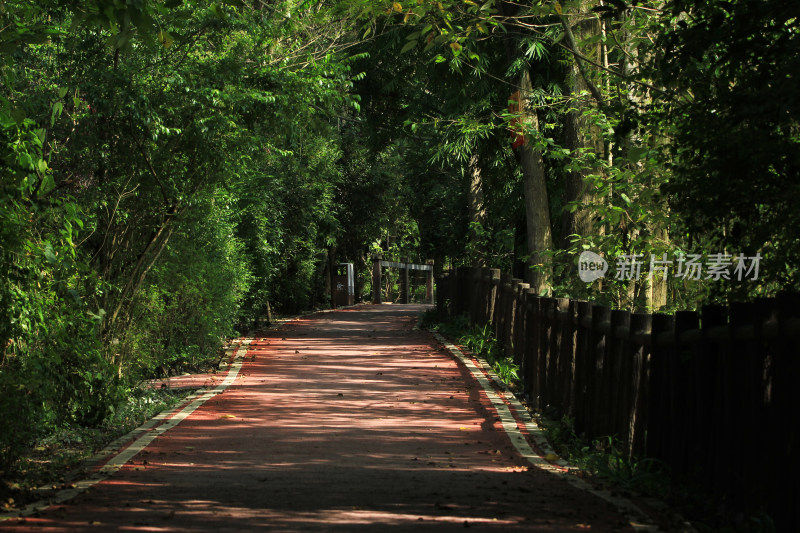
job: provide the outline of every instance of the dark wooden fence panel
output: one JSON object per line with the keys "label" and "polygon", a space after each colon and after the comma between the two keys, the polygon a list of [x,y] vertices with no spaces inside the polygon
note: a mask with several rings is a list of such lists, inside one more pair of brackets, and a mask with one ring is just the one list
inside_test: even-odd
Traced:
{"label": "dark wooden fence panel", "polygon": [[515,320],[513,334],[513,360],[518,366],[522,366],[522,361],[524,357],[526,340],[525,332],[527,315],[525,311],[526,307],[527,292],[530,287],[529,284],[520,282],[517,286],[517,290],[515,296],[515,301],[514,312]]}
{"label": "dark wooden fence panel", "polygon": [[627,377],[630,381],[630,399],[629,404],[621,407],[627,409],[625,420],[627,421],[627,452],[629,456],[642,456],[644,451],[647,423],[648,378],[651,337],[651,331],[652,315],[636,313],[631,315],[630,320],[631,364],[631,372]]}
{"label": "dark wooden fence panel", "polygon": [[646,448],[647,455],[660,460],[668,461],[670,434],[673,428],[672,419],[670,415],[671,391],[670,377],[672,373],[670,365],[670,353],[674,346],[674,316],[655,313],[652,317],[652,342],[649,383],[648,422],[649,420]]}
{"label": "dark wooden fence panel", "polygon": [[561,393],[558,402],[561,407],[561,413],[571,418],[574,418],[575,373],[575,363],[577,347],[578,321],[578,308],[579,302],[567,300],[567,309],[564,318],[564,329],[562,332],[562,341],[561,354],[559,364],[559,370],[561,386]]}
{"label": "dark wooden fence panel", "polygon": [[528,316],[528,343],[526,351],[526,362],[523,362],[523,388],[529,401],[533,408],[539,408],[539,398],[541,393],[538,379],[542,349],[541,341],[543,324],[540,319],[541,307],[541,298],[530,289],[527,308]]}
{"label": "dark wooden fence panel", "polygon": [[769,511],[779,524],[792,524],[794,530],[800,529],[800,506],[797,501],[800,490],[800,461],[798,457],[800,449],[800,386],[797,382],[800,370],[800,295],[783,295],[777,299],[774,327],[776,331],[774,358],[772,362],[772,380],[768,398],[770,432],[765,436],[766,450],[768,461],[764,468],[767,475],[774,474],[774,484],[785,488],[773,501]]}
{"label": "dark wooden fence panel", "polygon": [[670,416],[672,420],[672,430],[669,442],[669,464],[674,474],[686,479],[694,462],[690,462],[690,450],[695,441],[692,431],[695,426],[694,420],[696,416],[697,402],[697,389],[698,385],[695,370],[696,354],[692,346],[681,341],[681,337],[685,335],[692,330],[696,330],[699,324],[699,315],[694,312],[675,312],[675,326],[673,347],[670,353]]}
{"label": "dark wooden fence panel", "polygon": [[593,357],[592,342],[593,338],[592,331],[592,306],[590,302],[580,301],[578,305],[578,318],[576,329],[575,370],[574,397],[574,423],[576,428],[585,433],[591,404],[591,386]]}
{"label": "dark wooden fence panel", "polygon": [[584,432],[589,439],[593,439],[599,436],[608,435],[607,431],[608,423],[607,424],[609,406],[607,389],[611,386],[607,381],[607,368],[606,361],[607,345],[611,343],[609,338],[611,311],[608,307],[594,305],[592,311],[592,352],[590,364],[590,409],[588,413],[588,424]]}
{"label": "dark wooden fence panel", "polygon": [[571,416],[577,432],[591,439],[615,435],[628,456],[648,456],[665,462],[674,477],[725,504],[729,511],[768,512],[775,520],[778,531],[800,530],[800,415],[800,295],[790,295],[743,304],[703,307],[700,313],[678,311],[675,315],[630,313],[580,301],[539,297],[525,284],[496,269],[459,268],[437,278],[437,307],[442,314],[452,316],[467,313],[472,324],[490,324],[499,343],[520,367],[522,390],[533,409],[546,410],[550,416]]}
{"label": "dark wooden fence panel", "polygon": [[625,437],[622,427],[628,427],[628,420],[622,421],[623,416],[627,414],[622,407],[629,397],[629,381],[628,376],[631,370],[629,344],[627,340],[630,321],[630,312],[622,310],[612,310],[606,357],[607,364],[604,370],[604,383],[607,387],[608,401],[608,427],[600,433],[612,435],[621,440]]}

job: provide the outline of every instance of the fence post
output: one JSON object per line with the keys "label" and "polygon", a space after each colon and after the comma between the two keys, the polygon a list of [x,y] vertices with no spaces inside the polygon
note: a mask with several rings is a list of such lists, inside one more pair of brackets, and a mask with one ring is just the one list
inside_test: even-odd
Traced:
{"label": "fence post", "polygon": [[[736,438],[730,421],[736,419],[736,415],[730,408],[732,399],[727,395],[730,379],[730,368],[724,355],[730,351],[730,339],[712,340],[709,335],[711,330],[728,326],[728,307],[719,305],[708,305],[701,308],[703,336],[704,371],[708,377],[707,384],[712,389],[711,393],[708,417],[708,426],[705,433],[705,449],[699,461],[707,465],[711,492],[721,496],[729,485],[728,476],[733,473],[729,465],[737,460],[732,456],[728,438]],[[728,334],[731,328],[727,327]]]}
{"label": "fence post", "polygon": [[628,435],[629,448],[628,453],[629,458],[636,456],[641,456],[644,452],[646,420],[647,412],[647,383],[648,363],[652,342],[651,332],[652,328],[652,316],[648,314],[636,313],[630,316],[630,337],[633,350],[631,355],[632,359],[632,369],[630,377],[632,393],[630,403]]}
{"label": "fence post", "polygon": [[[686,415],[684,460],[686,471],[698,488],[705,489],[713,485],[713,481],[707,477],[706,463],[701,461],[709,442],[710,419],[715,415],[711,410],[713,403],[713,368],[709,366],[710,359],[704,349],[700,327],[700,316],[696,313],[679,312],[676,321],[676,329],[685,329],[691,333],[684,333],[685,338],[688,334],[692,339],[679,339],[680,363],[684,369],[687,381],[684,408],[688,411]],[[679,324],[686,320],[686,325]]]}
{"label": "fence post", "polygon": [[480,297],[481,267],[473,267],[470,269],[469,288],[469,317],[471,325],[481,324],[480,310]]}
{"label": "fence post", "polygon": [[447,305],[449,300],[450,290],[449,291],[450,273],[444,270],[435,280],[435,282],[437,287],[435,293],[437,312],[440,320],[444,320],[448,313]]}
{"label": "fence post", "polygon": [[501,272],[500,281],[498,287],[495,310],[497,316],[497,320],[495,326],[495,337],[502,348],[504,345],[504,333],[507,322],[506,308],[507,308],[506,304],[508,293],[507,287],[510,282],[510,275],[506,273]]}
{"label": "fence post", "polygon": [[607,363],[604,367],[605,387],[608,396],[609,414],[609,426],[608,433],[617,436],[624,450],[629,445],[627,432],[629,422],[627,418],[629,401],[631,395],[629,378],[632,365],[629,337],[630,331],[630,312],[623,310],[612,310],[610,328],[607,347]]}
{"label": "fence post", "polygon": [[669,380],[670,376],[670,352],[674,347],[674,315],[656,314],[652,318],[652,345],[649,383],[647,439],[646,445],[647,455],[664,461],[668,461],[670,432],[672,428],[672,423],[669,412],[670,398]]}
{"label": "fence post", "polygon": [[587,384],[587,393],[590,399],[590,409],[587,415],[587,436],[590,441],[599,436],[607,426],[607,412],[602,411],[602,404],[606,402],[608,398],[603,398],[603,377],[607,339],[610,326],[611,309],[606,306],[594,305],[592,309],[592,354],[590,360],[590,378]]}
{"label": "fence post", "polygon": [[495,337],[499,342],[503,319],[503,308],[502,304],[503,300],[503,283],[505,275],[502,271],[498,270],[499,275],[496,280],[493,277],[494,293],[493,316],[493,325]]}
{"label": "fence post", "polygon": [[464,279],[468,279],[468,275],[465,271],[467,267],[459,266],[454,269],[456,274],[453,289],[453,299],[454,305],[453,316],[461,316],[466,310],[468,299],[466,291],[467,287]]}
{"label": "fence post", "polygon": [[579,301],[578,307],[575,358],[575,392],[574,396],[575,408],[575,424],[576,434],[585,433],[587,428],[587,419],[590,408],[590,397],[588,393],[588,386],[591,374],[592,334],[592,303],[585,301]]}
{"label": "fence post", "polygon": [[542,340],[542,350],[540,361],[540,394],[541,408],[544,409],[553,406],[554,398],[555,378],[553,370],[556,365],[557,357],[557,348],[558,316],[556,312],[556,299],[548,297],[542,299],[542,317],[543,321]]}
{"label": "fence post", "polygon": [[495,332],[497,331],[496,326],[498,320],[497,315],[497,301],[500,284],[501,272],[499,269],[489,269],[489,281],[487,297],[487,323],[491,324]]}
{"label": "fence post", "polygon": [[[755,325],[755,347],[753,364],[758,370],[760,377],[755,383],[756,387],[754,408],[758,423],[750,436],[751,449],[760,446],[767,453],[780,434],[771,430],[785,424],[790,425],[789,421],[798,419],[798,403],[793,412],[787,412],[787,419],[775,419],[776,424],[770,424],[774,410],[775,378],[775,366],[780,356],[780,344],[777,339],[768,338],[765,329],[766,323],[777,322],[779,314],[778,301],[773,298],[757,298],[753,305],[753,317]],[[780,485],[776,484],[774,473],[785,467],[779,463],[775,469],[769,469],[770,459],[774,459],[775,455],[766,458],[765,464],[760,467],[749,465],[753,475],[751,479],[754,487],[759,488],[751,501],[754,511],[759,503],[769,507],[779,495]],[[800,486],[800,482],[795,481],[796,486]],[[795,380],[799,377],[796,373]]]}
{"label": "fence post", "polygon": [[381,265],[380,267],[381,256],[376,254],[377,255],[373,255],[372,284],[372,304],[381,304]]}
{"label": "fence post", "polygon": [[[751,329],[753,334],[748,334],[747,338],[734,340],[734,348],[728,356],[733,369],[733,386],[736,391],[739,402],[737,416],[739,420],[747,421],[750,426],[749,430],[737,432],[739,437],[736,443],[736,451],[743,456],[755,449],[761,449],[763,415],[763,382],[768,348],[761,339],[761,323],[765,314],[760,304],[746,303],[732,303],[730,318],[731,331],[735,335]],[[758,478],[752,466],[748,465],[734,477],[728,487],[732,510],[750,509],[754,500],[758,501],[760,495],[754,491]]]}
{"label": "fence post", "polygon": [[485,325],[489,323],[488,304],[488,300],[491,287],[491,276],[489,268],[483,267],[480,271],[478,310],[480,323]]}
{"label": "fence post", "polygon": [[691,362],[692,356],[691,349],[681,345],[680,340],[682,334],[698,327],[699,320],[696,312],[675,312],[674,348],[669,353],[669,364],[670,408],[669,415],[671,422],[669,453],[669,463],[677,480],[688,474],[689,466],[688,458],[690,434],[694,424],[695,412],[689,412],[696,410],[695,383],[694,373],[691,368]]}
{"label": "fence post", "polygon": [[513,345],[515,336],[516,316],[516,299],[518,291],[518,287],[522,280],[516,278],[512,278],[508,287],[508,294],[506,302],[506,314],[507,320],[504,329],[505,334],[503,338],[503,343],[504,353],[513,358],[515,349]]}
{"label": "fence post", "polygon": [[563,311],[561,324],[562,328],[562,343],[559,358],[559,369],[558,369],[561,392],[559,400],[562,414],[569,417],[574,417],[575,371],[576,339],[578,328],[578,301],[567,300],[567,308]]}
{"label": "fence post", "polygon": [[449,309],[450,317],[454,318],[460,314],[460,277],[459,267],[453,267],[450,274],[449,295],[450,304]]}
{"label": "fence post", "polygon": [[526,345],[522,371],[524,392],[532,407],[537,410],[540,406],[539,400],[540,390],[538,380],[539,359],[541,351],[541,335],[540,298],[533,289],[527,289],[526,311],[528,315],[526,322]]}
{"label": "fence post", "polygon": [[566,414],[563,398],[568,392],[566,388],[566,359],[572,357],[567,355],[572,350],[571,327],[571,322],[569,314],[569,299],[563,298],[554,298],[553,311],[554,326],[551,338],[551,359],[549,367],[548,383],[552,385],[548,392],[550,396],[549,402],[556,407],[559,417]]}
{"label": "fence post", "polygon": [[[778,334],[771,364],[773,378],[770,397],[768,420],[774,431],[768,441],[772,444],[766,451],[771,462],[766,465],[765,472],[777,472],[777,476],[772,480],[773,490],[765,496],[770,500],[767,507],[775,520],[776,531],[797,530],[800,523],[800,507],[796,503],[796,497],[800,490],[800,461],[796,451],[800,449],[800,420],[797,415],[797,407],[800,403],[800,389],[797,385],[797,379],[800,374],[800,338],[798,320],[800,320],[800,294],[780,294],[776,300]],[[790,487],[794,486],[795,490],[780,490],[779,487]]]}
{"label": "fence post", "polygon": [[[687,471],[696,486],[701,489],[712,489],[715,481],[709,476],[713,468],[713,458],[708,454],[718,452],[710,447],[715,437],[711,434],[713,426],[712,420],[717,414],[713,412],[715,383],[714,374],[716,370],[714,363],[713,350],[708,350],[704,339],[707,335],[710,322],[705,315],[709,308],[703,308],[702,330],[700,330],[700,321],[697,313],[677,313],[676,326],[677,331],[690,331],[683,336],[690,335],[692,339],[678,339],[680,358],[679,363],[685,370],[686,386],[684,407],[686,423],[685,430],[684,459]],[[690,465],[703,465],[696,468]]]}
{"label": "fence post", "polygon": [[499,339],[503,348],[505,354],[511,355],[511,335],[513,328],[514,286],[520,280],[512,278],[510,274],[503,286],[504,297],[503,304],[503,315],[504,319],[502,335]]}
{"label": "fence post", "polygon": [[520,282],[517,286],[514,300],[515,304],[515,309],[514,314],[515,318],[513,346],[513,359],[515,364],[521,367],[525,348],[525,334],[526,328],[525,323],[527,315],[525,311],[526,309],[526,300],[527,290],[530,286],[529,284]]}
{"label": "fence post", "polygon": [[434,275],[433,271],[434,265],[434,260],[429,259],[424,263],[430,266],[430,269],[425,272],[426,276],[426,297],[425,304],[434,304]]}

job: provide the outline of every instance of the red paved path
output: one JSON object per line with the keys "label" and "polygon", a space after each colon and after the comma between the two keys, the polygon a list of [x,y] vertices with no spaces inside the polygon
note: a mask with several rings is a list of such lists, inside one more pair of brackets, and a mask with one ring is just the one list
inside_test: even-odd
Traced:
{"label": "red paved path", "polygon": [[267,338],[254,339],[236,383],[203,405],[179,425],[158,438],[119,472],[72,500],[43,512],[40,517],[0,522],[0,530],[37,531],[79,530],[170,531],[462,531],[466,526],[478,531],[607,531],[632,530],[610,505],[550,474],[527,466],[512,448],[479,384],[426,332],[411,331],[421,306],[362,306],[290,322]]}

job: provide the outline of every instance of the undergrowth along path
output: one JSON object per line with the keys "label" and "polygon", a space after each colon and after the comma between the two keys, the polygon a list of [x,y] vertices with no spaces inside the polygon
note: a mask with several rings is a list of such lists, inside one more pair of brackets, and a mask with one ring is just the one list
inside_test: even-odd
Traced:
{"label": "undergrowth along path", "polygon": [[518,452],[503,429],[503,421],[476,377],[427,332],[413,329],[422,306],[406,305],[363,306],[301,318],[251,340],[237,375],[225,390],[208,398],[167,431],[158,432],[113,474],[68,501],[58,503],[32,516],[0,522],[0,529],[15,531],[48,531],[102,529],[192,531],[261,530],[284,531],[446,531],[474,527],[489,531],[631,531],[635,530],[614,505],[567,483],[562,476],[534,466]]}

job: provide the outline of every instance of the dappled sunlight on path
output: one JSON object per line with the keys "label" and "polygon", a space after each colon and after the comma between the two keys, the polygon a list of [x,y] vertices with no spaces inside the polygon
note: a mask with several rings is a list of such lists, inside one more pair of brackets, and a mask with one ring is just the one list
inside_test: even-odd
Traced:
{"label": "dappled sunlight on path", "polygon": [[532,468],[513,449],[479,383],[425,332],[411,331],[421,306],[384,305],[359,307],[296,320],[251,343],[237,379],[225,392],[210,399],[177,426],[157,438],[119,472],[71,501],[24,520],[0,523],[0,529],[49,531],[84,529],[140,531],[222,531],[263,530],[286,531],[407,531],[465,529],[509,531],[611,531],[631,529],[609,504],[571,486],[553,474]]}

